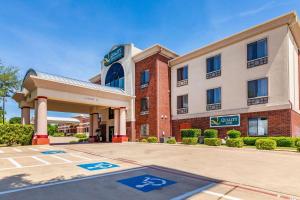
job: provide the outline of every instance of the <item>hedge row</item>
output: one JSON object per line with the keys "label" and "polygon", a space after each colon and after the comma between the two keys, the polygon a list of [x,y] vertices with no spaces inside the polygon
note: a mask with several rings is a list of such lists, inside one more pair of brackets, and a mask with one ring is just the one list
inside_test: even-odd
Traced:
{"label": "hedge row", "polygon": [[240,148],[244,146],[244,143],[242,138],[230,138],[226,140],[226,145],[229,147],[236,147]]}
{"label": "hedge row", "polygon": [[221,139],[219,138],[205,138],[204,140],[204,144],[205,144],[209,146],[220,146],[221,144]]}
{"label": "hedge row", "polygon": [[300,138],[284,137],[244,137],[243,140],[244,144],[247,145],[254,146],[257,140],[260,139],[270,139],[276,142],[276,146],[281,147],[295,147],[296,142],[300,141]]}
{"label": "hedge row", "polygon": [[5,144],[9,146],[16,144],[24,145],[28,145],[32,144],[32,138],[34,133],[34,129],[33,126],[29,125],[11,124],[0,124],[0,144]]}
{"label": "hedge row", "polygon": [[181,134],[182,138],[187,137],[197,137],[201,136],[201,129],[181,129]]}
{"label": "hedge row", "polygon": [[182,142],[183,144],[194,145],[198,143],[198,138],[196,137],[184,137],[183,139],[182,137]]}

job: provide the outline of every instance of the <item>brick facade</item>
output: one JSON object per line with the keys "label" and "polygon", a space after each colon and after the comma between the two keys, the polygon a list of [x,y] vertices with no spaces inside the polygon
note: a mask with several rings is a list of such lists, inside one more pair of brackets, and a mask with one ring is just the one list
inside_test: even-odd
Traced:
{"label": "brick facade", "polygon": [[[240,114],[240,126],[234,127],[214,128],[218,130],[220,138],[225,138],[227,130],[235,129],[241,131],[242,136],[247,136],[248,132],[248,118],[257,117],[266,117],[268,120],[268,136],[294,136],[296,131],[300,132],[300,115],[297,113],[289,109],[285,109],[283,110],[278,110],[259,112],[248,113],[244,113]],[[200,118],[193,118],[177,120],[172,120],[172,132],[175,137],[179,142],[181,140],[180,133],[180,129],[187,128],[199,128],[203,130],[210,128],[209,122],[210,118],[208,117],[202,117]]]}
{"label": "brick facade", "polygon": [[[140,130],[142,124],[149,124],[149,136],[161,137],[162,135],[169,136],[171,135],[170,106],[170,70],[168,64],[168,59],[164,57],[157,53],[140,61],[135,64],[135,92],[136,96],[135,103],[136,121],[135,125],[136,129],[136,139],[141,139]],[[141,73],[145,70],[149,70],[149,83],[147,87],[141,89],[140,79],[141,81]],[[141,115],[141,100],[144,96],[149,98],[149,113],[147,114]]]}

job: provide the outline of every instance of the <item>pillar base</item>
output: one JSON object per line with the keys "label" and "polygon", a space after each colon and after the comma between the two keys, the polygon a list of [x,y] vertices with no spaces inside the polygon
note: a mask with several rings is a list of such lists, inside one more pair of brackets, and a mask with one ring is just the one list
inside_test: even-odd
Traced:
{"label": "pillar base", "polygon": [[112,143],[117,143],[128,142],[128,137],[125,135],[116,135],[118,136],[113,136],[112,141]]}
{"label": "pillar base", "polygon": [[46,145],[50,143],[50,141],[48,137],[48,135],[35,135],[32,140],[32,145]]}

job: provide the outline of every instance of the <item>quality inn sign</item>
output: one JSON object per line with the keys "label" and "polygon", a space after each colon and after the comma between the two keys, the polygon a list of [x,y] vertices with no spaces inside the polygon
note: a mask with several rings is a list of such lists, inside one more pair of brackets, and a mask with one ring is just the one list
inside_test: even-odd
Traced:
{"label": "quality inn sign", "polygon": [[222,116],[210,117],[210,127],[223,127],[236,126],[240,126],[240,115],[229,115],[225,116]]}
{"label": "quality inn sign", "polygon": [[109,53],[104,56],[104,65],[107,66],[108,66],[114,62],[124,57],[124,46],[122,45],[123,46],[119,46],[110,51]]}

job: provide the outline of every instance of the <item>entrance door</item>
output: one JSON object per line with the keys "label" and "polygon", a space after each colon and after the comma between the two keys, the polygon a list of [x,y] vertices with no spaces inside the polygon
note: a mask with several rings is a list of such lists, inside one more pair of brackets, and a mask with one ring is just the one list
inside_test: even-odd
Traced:
{"label": "entrance door", "polygon": [[112,138],[114,134],[114,126],[109,126],[109,142],[112,142]]}
{"label": "entrance door", "polygon": [[101,124],[99,130],[100,128],[100,136],[101,138],[100,142],[106,142],[106,125],[105,124]]}

